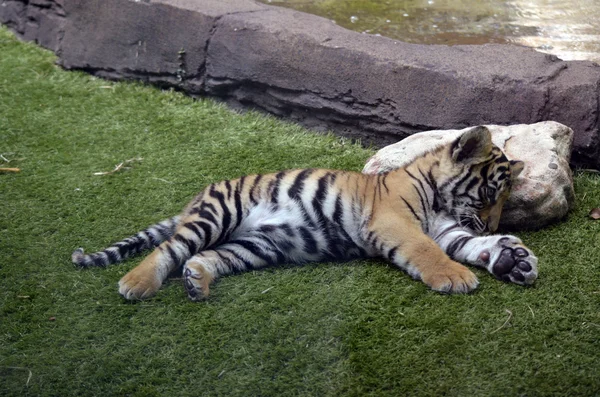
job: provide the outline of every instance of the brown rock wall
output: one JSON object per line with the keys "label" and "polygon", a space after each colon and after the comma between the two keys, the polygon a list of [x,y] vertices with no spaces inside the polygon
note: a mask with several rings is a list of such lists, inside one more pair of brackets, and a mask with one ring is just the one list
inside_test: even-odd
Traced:
{"label": "brown rock wall", "polygon": [[575,131],[573,164],[600,168],[600,66],[589,62],[568,62],[521,47],[502,45],[465,46],[422,46],[348,31],[323,18],[243,0],[0,0],[0,20],[28,41],[32,40],[56,52],[63,68],[84,70],[110,79],[136,79],[163,86],[173,86],[192,94],[218,97],[237,107],[261,109],[282,117],[290,118],[315,129],[329,129],[379,145],[391,143],[418,131],[460,128],[480,124],[515,124],[554,120],[567,125]]}

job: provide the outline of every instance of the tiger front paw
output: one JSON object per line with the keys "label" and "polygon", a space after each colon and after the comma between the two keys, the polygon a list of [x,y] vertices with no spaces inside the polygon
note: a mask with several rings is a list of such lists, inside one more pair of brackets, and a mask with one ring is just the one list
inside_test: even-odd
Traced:
{"label": "tiger front paw", "polygon": [[119,282],[119,292],[125,299],[132,300],[141,300],[149,298],[155,295],[161,286],[162,282],[153,272],[149,272],[142,268],[142,269],[138,266],[126,274]]}
{"label": "tiger front paw", "polygon": [[444,293],[456,293],[454,294],[468,293],[477,288],[479,284],[476,275],[463,265],[455,262],[451,262],[447,265],[439,268],[427,275],[423,274],[422,277],[423,281],[433,290]]}
{"label": "tiger front paw", "polygon": [[537,278],[538,274],[537,264],[538,259],[533,252],[523,245],[520,239],[512,236],[504,236],[499,240],[494,249],[490,254],[488,269],[495,277],[506,282],[511,282],[520,285],[532,285]]}

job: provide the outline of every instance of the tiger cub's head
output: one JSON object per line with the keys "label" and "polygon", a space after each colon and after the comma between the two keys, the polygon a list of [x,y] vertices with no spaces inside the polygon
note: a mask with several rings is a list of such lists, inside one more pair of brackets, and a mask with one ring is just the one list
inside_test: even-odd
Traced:
{"label": "tiger cub's head", "polygon": [[464,133],[444,150],[440,166],[442,173],[441,177],[438,181],[438,189],[444,209],[463,225],[469,227],[478,233],[494,232],[498,227],[503,206],[509,195],[513,183],[524,167],[524,163],[520,161],[508,160],[502,151],[492,143],[490,130],[483,126],[477,126]]}

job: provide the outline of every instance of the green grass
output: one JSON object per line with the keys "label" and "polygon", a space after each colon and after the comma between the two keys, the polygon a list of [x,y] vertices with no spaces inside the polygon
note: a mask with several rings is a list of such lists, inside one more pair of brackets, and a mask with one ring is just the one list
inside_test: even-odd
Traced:
{"label": "green grass", "polygon": [[[505,284],[478,270],[481,287],[469,296],[444,296],[431,291],[394,268],[376,261],[357,261],[346,264],[317,264],[256,272],[224,278],[214,286],[210,300],[198,304],[187,300],[180,280],[171,279],[154,299],[140,303],[127,303],[117,294],[116,281],[141,260],[141,256],[107,269],[78,270],[69,261],[73,248],[100,249],[180,210],[205,184],[245,174],[297,167],[329,167],[359,170],[372,152],[335,137],[311,134],[300,127],[254,113],[239,115],[218,104],[130,83],[113,83],[56,68],[53,55],[30,44],[19,43],[9,32],[0,28],[0,153],[12,162],[0,165],[22,168],[19,174],[0,173],[0,394],[22,396],[140,395],[188,396],[379,395],[460,396],[483,395],[598,395],[600,391],[600,304],[599,239],[600,223],[587,219],[587,211],[600,204],[600,177],[581,173],[575,178],[577,205],[567,221],[539,232],[519,234],[540,257],[540,277],[532,289]],[[93,176],[94,172],[110,170],[122,160],[143,157],[128,170],[106,176]],[[509,309],[513,316],[503,328]]]}

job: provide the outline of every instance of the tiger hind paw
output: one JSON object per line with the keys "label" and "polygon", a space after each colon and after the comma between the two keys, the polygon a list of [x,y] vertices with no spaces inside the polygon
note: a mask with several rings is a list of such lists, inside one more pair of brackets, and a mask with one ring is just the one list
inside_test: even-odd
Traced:
{"label": "tiger hind paw", "polygon": [[195,301],[199,301],[207,298],[210,292],[209,284],[215,279],[202,264],[191,259],[185,265],[183,269],[183,280],[186,291],[190,300]]}

